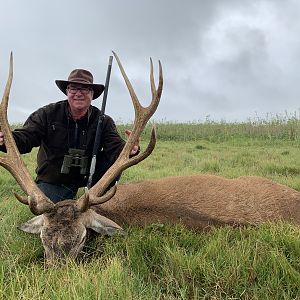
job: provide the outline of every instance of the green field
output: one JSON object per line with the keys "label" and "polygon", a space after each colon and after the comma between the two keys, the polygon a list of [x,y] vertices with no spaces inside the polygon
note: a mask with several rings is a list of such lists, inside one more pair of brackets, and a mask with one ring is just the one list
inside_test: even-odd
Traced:
{"label": "green field", "polygon": [[[45,269],[43,262],[43,250],[39,238],[19,231],[16,226],[33,216],[28,208],[16,201],[12,195],[12,190],[21,192],[13,179],[3,168],[0,174],[1,189],[0,194],[0,299],[257,299],[300,299],[300,231],[298,227],[283,223],[265,224],[255,227],[237,228],[225,227],[205,232],[196,233],[179,226],[155,224],[146,228],[125,228],[128,234],[124,237],[104,238],[100,236],[92,243],[87,246],[82,260],[79,264],[71,261],[65,266],[55,269]],[[200,173],[215,174],[230,178],[248,175],[259,175],[289,186],[300,191],[300,122],[297,115],[238,123],[212,122],[183,124],[169,123],[157,123],[158,141],[153,154],[146,160],[124,172],[122,182],[177,175],[184,175]],[[24,160],[34,176],[36,150],[24,156]],[[142,137],[142,148],[145,148],[149,132],[149,126]],[[119,125],[121,133],[129,125]]]}

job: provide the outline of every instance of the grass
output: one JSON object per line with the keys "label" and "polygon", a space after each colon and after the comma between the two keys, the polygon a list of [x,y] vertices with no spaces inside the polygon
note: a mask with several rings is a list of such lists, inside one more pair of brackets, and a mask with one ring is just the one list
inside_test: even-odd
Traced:
{"label": "grass", "polygon": [[[28,208],[18,203],[11,195],[11,190],[20,191],[12,177],[6,172],[0,172],[1,187],[0,194],[0,299],[300,299],[300,232],[299,227],[279,222],[265,224],[255,227],[232,227],[214,228],[205,232],[194,232],[185,228],[181,225],[174,226],[154,224],[145,228],[129,227],[125,237],[104,238],[100,236],[85,248],[85,259],[79,264],[70,261],[62,268],[45,269],[43,262],[43,250],[39,238],[19,231],[16,226],[32,216]],[[159,139],[155,150],[149,158],[126,171],[122,176],[122,182],[152,178],[200,173],[216,174],[230,178],[247,175],[257,175],[266,177],[300,191],[300,165],[299,158],[300,154],[298,130],[299,124],[297,119],[260,123],[261,129],[250,130],[251,124],[230,124],[210,122],[203,124],[158,124]],[[36,150],[24,157],[30,172],[34,174]],[[142,148],[145,148],[148,132],[142,137]],[[292,124],[294,135],[288,134]],[[128,125],[121,125],[120,132]]]}
{"label": "grass", "polygon": [[[201,123],[199,122],[179,123],[173,122],[158,122],[156,126],[158,130],[159,139],[166,141],[188,141],[201,139],[213,142],[220,142],[245,138],[258,139],[262,139],[266,142],[276,140],[299,141],[300,137],[300,111],[298,112],[290,113],[286,112],[280,115],[275,115],[269,114],[264,118],[258,118],[250,119],[245,122],[225,122],[227,121],[216,122],[207,117],[205,121]],[[130,124],[119,124],[120,132],[124,132],[125,128],[130,127]],[[144,132],[144,136],[149,136],[151,127],[150,123]]]}
{"label": "grass", "polygon": [[[101,251],[85,262],[79,265],[70,261],[65,267],[58,269],[44,269],[41,260],[28,263],[19,262],[10,257],[10,262],[2,265],[0,273],[0,295],[4,299],[141,299],[296,299],[299,294],[300,269],[299,250],[300,230],[288,224],[267,224],[254,228],[238,228],[226,227],[203,233],[195,233],[180,226],[150,226],[143,230],[136,228],[129,228],[127,238],[107,239],[95,242],[92,247],[102,247]],[[30,240],[27,245],[32,247]]]}

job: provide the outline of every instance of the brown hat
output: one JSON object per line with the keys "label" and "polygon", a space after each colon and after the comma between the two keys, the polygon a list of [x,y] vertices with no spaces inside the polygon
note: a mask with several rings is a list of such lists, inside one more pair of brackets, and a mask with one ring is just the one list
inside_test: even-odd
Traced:
{"label": "brown hat", "polygon": [[93,100],[97,98],[101,95],[104,90],[104,85],[100,84],[94,84],[93,81],[93,76],[89,71],[82,69],[76,69],[72,71],[71,72],[67,81],[65,80],[56,80],[55,82],[59,89],[66,95],[67,95],[67,91],[66,90],[68,85],[72,83],[81,84],[88,87],[92,88],[94,92],[93,96]]}

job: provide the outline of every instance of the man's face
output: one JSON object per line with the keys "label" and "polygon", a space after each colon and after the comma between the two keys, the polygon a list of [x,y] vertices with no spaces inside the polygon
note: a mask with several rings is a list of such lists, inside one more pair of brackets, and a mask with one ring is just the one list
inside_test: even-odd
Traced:
{"label": "man's face", "polygon": [[93,90],[90,88],[86,86],[79,84],[70,84],[67,88],[68,103],[69,103],[72,112],[73,111],[86,111],[89,107],[93,98]]}

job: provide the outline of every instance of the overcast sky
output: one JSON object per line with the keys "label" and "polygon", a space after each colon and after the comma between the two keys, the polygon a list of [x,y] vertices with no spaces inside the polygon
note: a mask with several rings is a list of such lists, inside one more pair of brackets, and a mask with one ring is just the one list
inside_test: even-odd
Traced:
{"label": "overcast sky", "polygon": [[[80,0],[67,1],[59,0],[0,0],[0,88],[3,93],[8,71],[8,65],[10,50],[14,55],[14,77],[9,106],[9,122],[24,122],[29,114],[39,107],[65,98],[53,82],[57,79],[66,79],[73,68],[84,68],[93,72],[95,83],[104,83],[106,74],[108,59],[112,50],[117,52],[141,102],[145,104],[150,103],[149,58],[153,58],[156,80],[158,74],[157,61],[161,59],[164,75],[164,89],[160,104],[154,118],[160,121],[173,121],[182,122],[203,121],[208,117],[213,120],[241,121],[257,117],[264,118],[269,114],[299,113],[300,102],[300,0],[194,0],[190,1],[168,0],[128,0],[124,1]],[[118,122],[126,122],[133,119],[133,110],[130,98],[116,63],[114,61],[106,112]],[[93,104],[101,108],[101,100],[95,100]]]}

